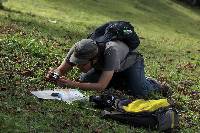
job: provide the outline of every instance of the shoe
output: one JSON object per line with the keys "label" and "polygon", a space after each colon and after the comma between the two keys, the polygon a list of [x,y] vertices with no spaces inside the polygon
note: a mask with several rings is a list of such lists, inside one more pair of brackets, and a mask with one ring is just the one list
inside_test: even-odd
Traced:
{"label": "shoe", "polygon": [[147,77],[146,79],[148,80],[153,84],[155,84],[156,88],[160,88],[159,89],[157,92],[161,93],[164,97],[168,97],[172,95],[171,89],[170,88],[168,84],[166,83],[162,83],[151,77]]}
{"label": "shoe", "polygon": [[172,92],[168,84],[167,83],[163,83],[160,85],[160,88],[159,92],[165,97],[170,97],[172,94]]}

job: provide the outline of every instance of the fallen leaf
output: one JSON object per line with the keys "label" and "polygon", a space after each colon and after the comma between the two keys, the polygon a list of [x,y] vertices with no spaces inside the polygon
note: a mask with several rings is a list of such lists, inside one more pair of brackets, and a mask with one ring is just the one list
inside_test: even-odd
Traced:
{"label": "fallen leaf", "polygon": [[94,133],[102,133],[102,130],[98,128],[94,130]]}
{"label": "fallen leaf", "polygon": [[33,74],[34,74],[32,70],[25,70],[21,72],[21,75],[29,77],[27,76],[33,76]]}
{"label": "fallen leaf", "polygon": [[0,91],[6,91],[8,89],[6,87],[2,87],[1,86]]}

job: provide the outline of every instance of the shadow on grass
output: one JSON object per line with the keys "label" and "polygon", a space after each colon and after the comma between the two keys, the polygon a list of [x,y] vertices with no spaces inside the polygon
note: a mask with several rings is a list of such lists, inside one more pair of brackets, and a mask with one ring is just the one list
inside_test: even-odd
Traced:
{"label": "shadow on grass", "polygon": [[185,0],[186,1],[180,0],[170,0],[178,4],[180,4],[180,5],[185,7],[186,8],[191,9],[196,12],[199,13],[200,13],[200,1],[195,4],[197,5],[193,5]]}
{"label": "shadow on grass", "polygon": [[15,10],[5,7],[4,6],[1,10],[12,13],[16,13],[21,14],[23,13],[20,11]]}

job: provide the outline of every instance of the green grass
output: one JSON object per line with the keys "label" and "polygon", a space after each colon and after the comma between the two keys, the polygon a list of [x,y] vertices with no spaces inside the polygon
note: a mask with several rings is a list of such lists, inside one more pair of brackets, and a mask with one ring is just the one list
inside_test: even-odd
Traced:
{"label": "green grass", "polygon": [[[134,129],[129,126],[110,120],[105,120],[100,118],[99,110],[95,112],[85,109],[85,106],[90,108],[89,103],[75,103],[71,105],[58,101],[40,101],[31,95],[29,91],[54,88],[55,86],[45,81],[44,78],[45,73],[49,67],[53,67],[59,65],[69,49],[75,42],[83,38],[96,27],[101,24],[111,20],[126,20],[133,23],[136,31],[141,38],[141,44],[139,50],[144,56],[146,65],[145,69],[147,75],[151,76],[171,85],[173,92],[172,98],[175,100],[177,107],[180,111],[180,132],[198,132],[200,129],[199,113],[200,106],[199,93],[195,94],[192,92],[200,92],[200,28],[200,10],[192,8],[172,0],[127,0],[120,1],[110,0],[61,0],[57,1],[53,0],[8,0],[4,5],[6,10],[0,10],[0,76],[0,97],[1,101],[0,108],[0,128],[1,132],[120,132],[147,132],[148,130],[140,128]],[[70,78],[74,78],[78,76],[78,70],[74,70],[69,73]],[[86,92],[86,94],[90,94],[94,92]]]}

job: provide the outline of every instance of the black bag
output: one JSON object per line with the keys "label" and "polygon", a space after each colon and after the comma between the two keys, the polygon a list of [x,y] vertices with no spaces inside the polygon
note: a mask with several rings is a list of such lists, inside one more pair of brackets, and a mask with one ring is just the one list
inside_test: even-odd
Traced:
{"label": "black bag", "polygon": [[178,127],[178,115],[177,111],[173,108],[167,108],[163,109],[160,109],[154,112],[146,112],[136,113],[132,113],[117,111],[108,111],[106,110],[102,111],[102,114],[103,118],[110,118],[126,124],[129,124],[135,127],[144,127],[146,128],[157,129],[161,132],[171,133],[172,132]]}
{"label": "black bag", "polygon": [[113,21],[106,23],[99,27],[87,37],[91,39],[92,39],[98,43],[104,43],[115,40],[119,40],[125,43],[130,49],[130,50],[134,50],[135,49],[139,46],[140,42],[139,38],[136,33],[135,34],[134,28],[129,22],[123,21]]}
{"label": "black bag", "polygon": [[103,110],[102,113],[102,117],[105,118],[110,118],[114,120],[116,120],[122,123],[129,124],[135,127],[142,127],[149,128],[153,129],[157,127],[154,125],[157,125],[157,120],[155,116],[151,113],[146,113],[148,112],[142,113],[136,113],[138,114],[124,112],[118,111],[113,111]]}
{"label": "black bag", "polygon": [[176,109],[174,107],[170,106],[166,107],[162,107],[152,112],[136,112],[138,113],[126,112],[123,108],[123,106],[126,106],[133,101],[129,99],[119,99],[112,95],[108,95],[104,94],[105,95],[95,96],[91,96],[90,98],[90,102],[94,102],[96,105],[98,107],[105,110],[102,111],[102,114],[103,118],[110,118],[126,124],[129,124],[135,127],[144,127],[153,129],[157,129],[161,132],[171,132],[175,129],[177,129],[179,123],[178,122],[178,113]]}

